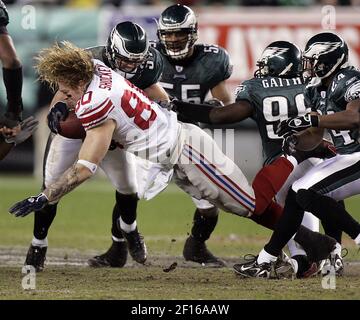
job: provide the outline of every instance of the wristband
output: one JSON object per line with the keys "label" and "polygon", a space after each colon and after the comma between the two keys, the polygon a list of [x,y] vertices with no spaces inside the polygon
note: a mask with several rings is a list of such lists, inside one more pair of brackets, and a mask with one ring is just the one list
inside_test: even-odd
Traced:
{"label": "wristband", "polygon": [[97,169],[97,165],[86,160],[78,160],[77,163],[82,165],[88,168],[93,175],[95,173]]}
{"label": "wristband", "polygon": [[319,125],[319,116],[317,115],[311,115],[310,118],[311,123],[312,127],[318,127]]}

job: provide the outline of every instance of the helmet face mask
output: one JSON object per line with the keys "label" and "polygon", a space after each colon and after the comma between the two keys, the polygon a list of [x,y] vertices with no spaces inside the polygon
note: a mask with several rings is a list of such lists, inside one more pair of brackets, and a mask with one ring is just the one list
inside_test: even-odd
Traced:
{"label": "helmet face mask", "polygon": [[158,29],[157,34],[160,41],[164,48],[166,55],[172,59],[177,60],[184,59],[191,55],[193,47],[198,38],[196,17],[193,11],[185,5],[173,5],[164,10],[158,22]]}
{"label": "helmet face mask", "polygon": [[299,77],[301,70],[301,52],[299,48],[295,45],[289,42],[285,41],[276,41],[267,46],[264,50],[261,57],[257,62],[256,65],[258,68],[253,75],[258,78],[267,76],[282,77],[286,78],[293,77]]}
{"label": "helmet face mask", "polygon": [[145,32],[143,28],[137,24],[128,21],[126,22],[120,23],[113,28],[109,36],[106,48],[106,54],[111,67],[127,79],[131,78],[138,72],[138,68],[149,58],[149,43]]}
{"label": "helmet face mask", "polygon": [[322,79],[330,77],[333,74],[347,62],[348,58],[348,48],[343,39],[332,33],[321,33],[312,37],[307,43],[303,54],[302,65],[303,78],[307,79],[315,77]]}

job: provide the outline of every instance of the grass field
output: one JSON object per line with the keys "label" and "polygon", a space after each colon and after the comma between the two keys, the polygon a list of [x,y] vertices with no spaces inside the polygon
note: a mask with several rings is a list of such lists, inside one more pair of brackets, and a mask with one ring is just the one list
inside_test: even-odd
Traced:
{"label": "grass field", "polygon": [[[45,271],[36,276],[36,290],[24,291],[21,286],[22,277],[21,268],[32,237],[33,217],[15,218],[7,213],[7,209],[15,202],[38,192],[41,183],[30,177],[13,177],[1,176],[0,184],[0,299],[360,299],[360,264],[356,262],[360,257],[356,247],[348,237],[344,235],[344,244],[350,251],[345,261],[352,263],[347,266],[345,276],[336,280],[336,290],[322,290],[321,278],[302,280],[281,280],[271,281],[238,279],[231,269],[232,264],[245,254],[259,252],[271,233],[251,221],[225,213],[221,214],[217,228],[208,242],[209,248],[228,263],[228,268],[212,269],[184,261],[182,257],[182,248],[186,237],[191,228],[194,207],[189,197],[174,186],[171,186],[157,198],[147,202],[143,201],[139,203],[138,225],[147,243],[149,259],[145,266],[137,265],[129,256],[127,267],[120,269],[91,269],[86,266],[87,259],[107,249],[110,244],[111,213],[114,199],[113,189],[104,179],[87,182],[72,193],[64,198],[59,207],[58,214],[49,232],[49,244],[47,265]],[[346,201],[347,208],[360,220],[360,197],[354,197]],[[162,269],[177,261],[179,267],[166,274]]]}

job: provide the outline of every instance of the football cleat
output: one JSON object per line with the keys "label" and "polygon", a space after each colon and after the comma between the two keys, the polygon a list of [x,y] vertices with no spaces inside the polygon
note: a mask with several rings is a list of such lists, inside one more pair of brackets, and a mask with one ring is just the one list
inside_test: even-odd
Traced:
{"label": "football cleat", "polygon": [[213,267],[224,267],[226,266],[225,262],[218,258],[213,255],[207,248],[205,242],[196,240],[193,236],[189,236],[186,241],[184,247],[183,251],[183,255],[186,261],[191,261]]}
{"label": "football cleat", "polygon": [[27,253],[26,259],[24,265],[29,265],[34,267],[37,273],[43,271],[44,267],[44,263],[46,259],[46,257],[47,247],[42,247],[30,245],[30,246]]}
{"label": "football cleat", "polygon": [[95,268],[106,267],[121,268],[126,264],[128,251],[127,244],[125,241],[119,242],[114,241],[108,251],[101,255],[92,258],[88,260],[88,265]]}
{"label": "football cleat", "polygon": [[246,255],[244,258],[245,262],[244,263],[234,264],[233,268],[236,274],[244,278],[265,278],[269,279],[271,277],[272,265],[271,263],[266,263],[258,264],[257,261],[258,256],[250,255]]}
{"label": "football cleat", "polygon": [[122,233],[128,244],[128,249],[130,254],[134,261],[138,262],[139,263],[144,264],[147,258],[147,249],[144,240],[143,236],[139,233],[137,227],[135,230],[129,233],[127,233],[122,230]]}
{"label": "football cleat", "polygon": [[327,274],[331,267],[333,267],[335,271],[336,276],[343,276],[344,272],[344,265],[343,258],[347,256],[348,252],[347,248],[343,248],[341,252],[341,255],[337,254],[331,254],[329,259],[324,260],[323,265],[321,269],[322,274],[325,275]]}

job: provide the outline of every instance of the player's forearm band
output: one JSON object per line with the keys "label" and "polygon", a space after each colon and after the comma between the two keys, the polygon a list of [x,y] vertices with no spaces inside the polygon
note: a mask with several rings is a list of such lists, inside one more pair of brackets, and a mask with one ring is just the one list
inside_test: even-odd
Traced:
{"label": "player's forearm band", "polygon": [[210,118],[210,111],[215,108],[212,106],[201,104],[194,104],[176,100],[172,102],[176,105],[176,110],[182,115],[194,121],[205,123],[211,123]]}
{"label": "player's forearm band", "polygon": [[319,116],[315,115],[311,115],[311,126],[314,127],[318,127],[319,125]]}
{"label": "player's forearm band", "polygon": [[84,160],[81,160],[81,159],[77,161],[77,163],[82,165],[88,168],[93,175],[95,173],[97,169],[97,165],[88,161]]}
{"label": "player's forearm band", "polygon": [[19,113],[22,111],[22,100],[21,95],[22,89],[23,79],[22,66],[14,69],[3,68],[3,79],[7,94],[8,106],[8,112]]}

